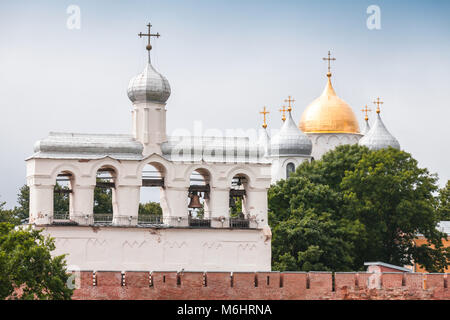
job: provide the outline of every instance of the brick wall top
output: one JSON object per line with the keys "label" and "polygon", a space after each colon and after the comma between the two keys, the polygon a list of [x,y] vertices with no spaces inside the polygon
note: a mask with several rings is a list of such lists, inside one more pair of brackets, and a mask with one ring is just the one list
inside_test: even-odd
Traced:
{"label": "brick wall top", "polygon": [[448,274],[400,273],[371,273],[363,272],[359,273],[303,272],[205,272],[143,272],[87,271],[82,271],[75,274],[80,280],[74,294],[74,299],[231,299],[383,299],[450,299],[450,291],[448,287]]}

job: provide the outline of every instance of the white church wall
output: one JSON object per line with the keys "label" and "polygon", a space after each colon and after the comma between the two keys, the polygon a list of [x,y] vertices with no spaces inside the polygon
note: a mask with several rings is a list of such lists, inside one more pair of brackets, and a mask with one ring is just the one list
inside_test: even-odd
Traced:
{"label": "white church wall", "polygon": [[282,179],[286,179],[287,177],[287,165],[292,162],[295,166],[295,171],[299,165],[303,162],[306,161],[310,161],[310,157],[305,156],[303,157],[293,157],[289,156],[287,157],[273,157],[272,159],[271,170],[271,174],[272,178],[271,183],[273,184]]}
{"label": "white church wall", "polygon": [[68,265],[75,266],[81,270],[148,271],[174,270],[197,271],[271,271],[271,253],[270,238],[264,230],[241,229],[243,230],[215,229],[167,228],[139,228],[99,227],[93,228],[85,226],[49,226],[44,228],[44,234],[50,234],[56,240],[56,249],[52,255],[68,254],[66,258]]}
{"label": "white church wall", "polygon": [[345,133],[307,133],[308,137],[310,138],[313,145],[312,152],[312,157],[317,160],[318,160],[327,152],[335,148],[340,145],[349,144],[356,144],[363,135],[359,134]]}

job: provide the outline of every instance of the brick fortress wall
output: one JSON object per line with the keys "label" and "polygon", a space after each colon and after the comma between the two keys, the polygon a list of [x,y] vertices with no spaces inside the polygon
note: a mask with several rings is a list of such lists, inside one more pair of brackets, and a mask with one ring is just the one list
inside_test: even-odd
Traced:
{"label": "brick fortress wall", "polygon": [[168,300],[187,299],[234,299],[238,300],[255,299],[304,299],[309,300],[328,299],[343,300],[347,299],[368,300],[378,300],[443,299],[450,300],[450,291],[448,287],[448,274],[400,273],[339,273],[317,272],[302,273],[292,272],[240,272],[236,273],[224,272],[130,272],[102,271],[95,272],[89,271],[81,271],[77,280],[80,287],[74,291],[73,299],[164,299]]}

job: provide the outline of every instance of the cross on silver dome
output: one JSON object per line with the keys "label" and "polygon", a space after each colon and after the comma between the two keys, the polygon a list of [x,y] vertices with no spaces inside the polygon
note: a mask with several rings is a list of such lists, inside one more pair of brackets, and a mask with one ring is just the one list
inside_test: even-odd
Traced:
{"label": "cross on silver dome", "polygon": [[359,145],[368,147],[371,150],[379,150],[385,148],[392,147],[396,149],[400,149],[400,145],[397,139],[388,131],[380,117],[380,109],[379,107],[382,103],[378,97],[376,102],[377,106],[377,117],[372,127],[359,141]]}
{"label": "cross on silver dome", "polygon": [[153,34],[150,32],[151,24],[147,25],[149,29],[147,34],[139,33],[139,37],[148,36],[148,43],[146,47],[148,54],[148,62],[143,72],[130,80],[127,92],[129,99],[134,103],[143,103],[147,102],[164,103],[167,101],[171,93],[170,85],[166,78],[157,71],[155,69],[151,64],[150,51],[152,47],[150,43],[150,39],[152,36],[156,37],[160,37],[160,33]]}
{"label": "cross on silver dome", "polygon": [[271,138],[270,147],[270,156],[286,156],[311,155],[312,149],[312,144],[310,140],[296,125],[293,119],[290,111],[289,110],[287,119],[284,121],[282,126],[280,130],[276,135]]}

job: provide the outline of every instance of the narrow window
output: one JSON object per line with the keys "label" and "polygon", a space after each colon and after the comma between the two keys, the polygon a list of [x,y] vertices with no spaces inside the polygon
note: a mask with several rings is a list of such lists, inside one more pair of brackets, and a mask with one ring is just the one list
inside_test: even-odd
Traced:
{"label": "narrow window", "polygon": [[294,163],[291,162],[287,164],[286,169],[286,178],[288,179],[293,172],[295,172],[295,167]]}

